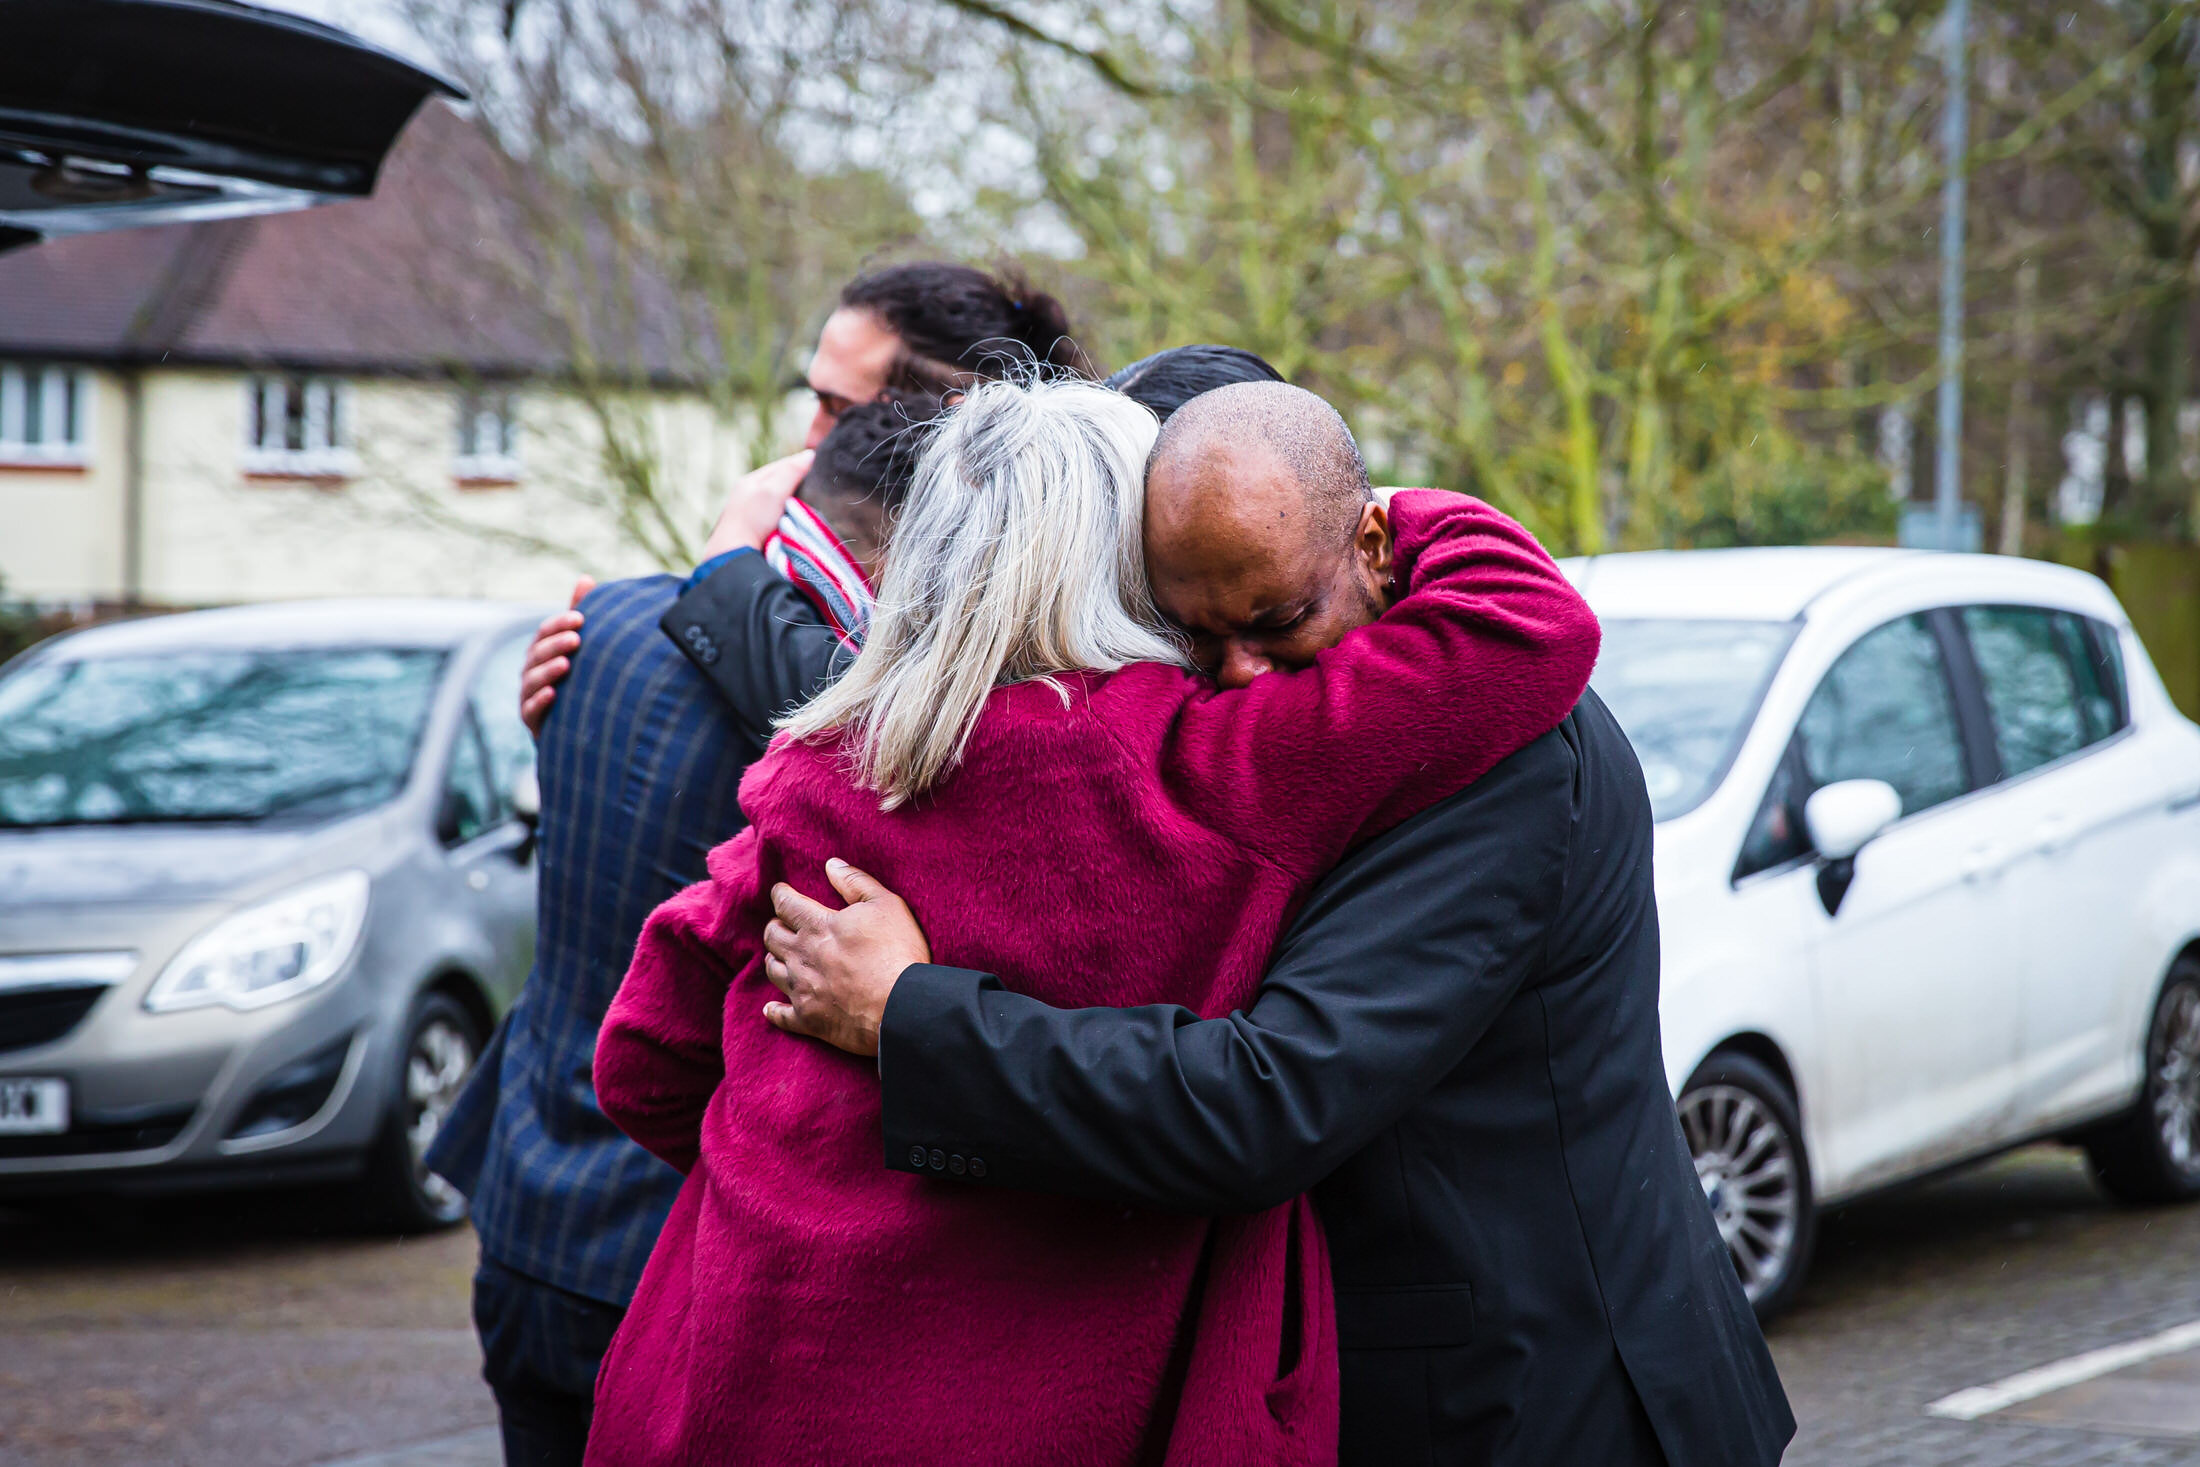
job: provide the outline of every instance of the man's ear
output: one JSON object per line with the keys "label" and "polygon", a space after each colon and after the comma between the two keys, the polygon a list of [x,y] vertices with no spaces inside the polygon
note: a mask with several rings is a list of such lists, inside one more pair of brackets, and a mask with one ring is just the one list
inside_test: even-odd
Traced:
{"label": "man's ear", "polygon": [[1375,586],[1380,589],[1387,589],[1393,571],[1394,555],[1394,539],[1386,505],[1381,500],[1372,500],[1363,507],[1355,535],[1355,549]]}

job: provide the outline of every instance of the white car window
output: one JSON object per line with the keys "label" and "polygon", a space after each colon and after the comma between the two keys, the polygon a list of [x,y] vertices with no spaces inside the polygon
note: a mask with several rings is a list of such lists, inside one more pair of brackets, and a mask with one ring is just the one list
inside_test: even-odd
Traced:
{"label": "white car window", "polygon": [[2081,712],[2084,716],[2088,744],[2102,740],[2128,726],[2128,718],[2114,628],[2068,612],[2055,613],[2055,623],[2077,676]]}
{"label": "white car window", "polygon": [[2055,623],[2055,614],[2044,609],[2002,606],[1970,606],[1960,613],[1981,677],[2003,775],[2016,776],[2075,753],[2089,741],[2074,666]]}
{"label": "white car window", "polygon": [[2075,618],[2086,634],[2086,657],[2081,659],[2093,672],[2092,684],[2106,701],[2102,711],[2107,732],[2119,731],[2130,724],[2130,708],[2118,630],[2112,626],[2089,618]]}
{"label": "white car window", "polygon": [[1714,790],[1754,718],[1765,689],[1796,632],[1795,623],[1614,618],[1604,623],[1604,641],[1591,683],[1625,731],[1639,758],[1656,821],[1668,820],[1697,806]]}
{"label": "white car window", "polygon": [[1915,614],[1879,627],[1856,642],[1830,667],[1807,706],[1742,846],[1734,874],[1736,880],[1809,854],[1811,847],[1801,814],[1805,800],[1821,786],[1846,779],[1869,778],[1887,781],[1901,795],[1905,815],[1926,809],[1966,792],[1970,784],[1943,656],[1927,617]]}
{"label": "white car window", "polygon": [[481,835],[504,817],[498,795],[490,783],[479,736],[470,719],[461,728],[452,751],[439,830],[446,843],[457,845]]}
{"label": "white car window", "polygon": [[1900,792],[1906,816],[1965,793],[1968,787],[1960,732],[1938,643],[1925,617],[1918,614],[1884,625],[1859,640],[1829,669],[1799,723],[1797,735],[1813,788],[1848,779],[1880,779]]}

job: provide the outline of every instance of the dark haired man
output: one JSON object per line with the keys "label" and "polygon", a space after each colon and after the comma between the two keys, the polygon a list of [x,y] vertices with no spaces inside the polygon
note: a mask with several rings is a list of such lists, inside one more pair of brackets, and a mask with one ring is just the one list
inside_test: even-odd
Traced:
{"label": "dark haired man", "polygon": [[[1092,376],[1060,302],[1011,273],[994,274],[951,262],[921,261],[882,268],[849,282],[821,330],[805,379],[817,402],[802,451],[754,470],[734,490],[704,550],[698,572],[664,617],[664,630],[730,699],[741,695],[724,680],[739,677],[739,662],[727,663],[718,650],[736,644],[754,598],[771,590],[769,568],[729,558],[729,551],[759,547],[775,526],[757,521],[754,507],[790,493],[810,467],[808,458],[849,408],[897,394],[916,399],[945,397],[959,387],[1034,362],[1079,375]],[[522,677],[522,718],[538,733],[578,641],[579,613],[570,611],[546,621],[529,651]]]}
{"label": "dark haired man", "polygon": [[[679,1175],[626,1139],[595,1106],[589,1080],[596,1033],[650,911],[704,874],[706,853],[743,827],[737,786],[772,734],[768,723],[739,718],[658,629],[682,585],[670,575],[606,584],[578,603],[590,621],[587,656],[574,655],[559,714],[540,730],[538,758],[541,799],[537,954],[533,972],[429,1152],[429,1164],[470,1198],[481,1246],[473,1310],[511,1467],[579,1464],[591,1411],[593,1379],[679,1187]],[[913,464],[909,431],[937,410],[933,400],[904,397],[850,408],[819,446],[794,504],[783,505],[768,482],[742,521],[783,524],[778,540],[742,547],[735,558],[756,562],[779,599],[756,598],[759,627],[729,658],[756,680],[749,697],[769,698],[775,665],[831,660],[866,599],[891,514],[904,496]]]}
{"label": "dark haired man", "polygon": [[[1031,364],[1086,377],[1094,375],[1088,360],[1073,338],[1065,309],[1054,297],[1035,290],[1013,271],[994,276],[966,265],[927,261],[889,267],[860,277],[845,288],[826,330],[865,318],[899,343],[884,380],[885,388],[943,394],[952,388]],[[814,390],[818,383],[814,362],[810,380]]]}

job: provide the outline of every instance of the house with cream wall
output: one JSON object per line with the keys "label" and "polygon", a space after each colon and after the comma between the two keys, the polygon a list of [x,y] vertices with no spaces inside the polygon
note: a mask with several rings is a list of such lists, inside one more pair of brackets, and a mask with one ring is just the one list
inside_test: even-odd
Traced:
{"label": "house with cream wall", "polygon": [[375,198],[302,213],[74,237],[0,255],[0,587],[9,598],[78,608],[169,607],[330,595],[464,595],[561,602],[579,570],[605,578],[659,568],[622,528],[622,500],[604,466],[606,429],[648,447],[669,501],[665,518],[698,545],[729,485],[749,465],[749,445],[673,365],[670,342],[637,329],[625,347],[645,359],[616,392],[580,384],[555,331],[479,249],[480,142],[456,113],[431,105],[391,156]]}

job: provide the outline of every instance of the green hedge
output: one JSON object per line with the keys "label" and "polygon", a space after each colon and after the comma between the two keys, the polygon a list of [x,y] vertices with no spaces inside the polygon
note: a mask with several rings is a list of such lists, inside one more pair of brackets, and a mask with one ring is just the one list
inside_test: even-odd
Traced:
{"label": "green hedge", "polygon": [[2200,720],[2200,547],[2140,541],[2104,541],[2068,533],[2048,551],[2051,559],[2103,576],[2123,604],[2175,703],[2186,715]]}

